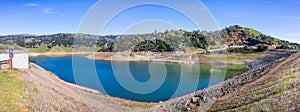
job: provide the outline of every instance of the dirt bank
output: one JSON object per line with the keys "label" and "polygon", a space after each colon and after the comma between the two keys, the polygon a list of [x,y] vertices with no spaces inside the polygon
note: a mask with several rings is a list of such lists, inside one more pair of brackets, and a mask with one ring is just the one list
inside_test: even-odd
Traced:
{"label": "dirt bank", "polygon": [[86,58],[93,60],[115,61],[138,61],[159,62],[173,63],[192,64],[226,64],[237,65],[246,64],[250,62],[255,58],[260,56],[263,54],[221,54],[223,55],[215,54],[207,54],[199,53],[182,55],[178,55],[167,52],[162,53],[150,52],[100,52],[86,56]]}
{"label": "dirt bank", "polygon": [[72,55],[87,55],[94,54],[94,52],[46,52],[44,53],[28,53],[29,56],[32,57],[42,56],[53,57],[69,56]]}
{"label": "dirt bank", "polygon": [[300,61],[300,53],[294,54],[299,51],[279,50],[273,50],[268,53],[262,57],[257,59],[249,64],[250,71],[218,84],[196,92],[177,98],[167,101],[160,105],[153,108],[152,107],[153,111],[222,111],[279,111],[277,110],[286,111],[295,111],[300,109],[300,94],[299,96],[300,88],[300,71],[299,65]]}
{"label": "dirt bank", "polygon": [[24,89],[24,97],[32,97],[33,100],[30,106],[29,111],[52,111],[73,112],[88,112],[111,111],[117,112],[126,111],[146,111],[150,107],[155,104],[137,102],[116,98],[111,97],[90,89],[72,84],[63,81],[56,76],[40,67],[36,65],[31,63],[30,65],[30,69],[25,69],[21,70],[23,74],[22,73],[22,78],[27,81],[26,85],[26,89]]}

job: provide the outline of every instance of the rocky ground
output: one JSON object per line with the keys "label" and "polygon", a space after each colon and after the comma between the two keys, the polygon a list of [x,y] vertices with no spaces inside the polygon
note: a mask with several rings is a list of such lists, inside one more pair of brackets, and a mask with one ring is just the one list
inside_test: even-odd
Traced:
{"label": "rocky ground", "polygon": [[256,59],[256,60],[249,64],[250,71],[218,84],[191,94],[170,100],[165,102],[160,105],[154,107],[152,111],[299,111],[300,109],[300,65],[300,53],[296,53],[299,51],[279,50],[273,50],[268,53],[262,57]]}

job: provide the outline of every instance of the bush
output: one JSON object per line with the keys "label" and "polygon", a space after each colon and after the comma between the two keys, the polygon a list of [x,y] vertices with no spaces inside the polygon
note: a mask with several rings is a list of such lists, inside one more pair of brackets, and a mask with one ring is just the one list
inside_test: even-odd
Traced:
{"label": "bush", "polygon": [[263,52],[267,50],[268,48],[268,46],[263,45],[259,45],[258,44],[257,49],[254,50],[257,52]]}

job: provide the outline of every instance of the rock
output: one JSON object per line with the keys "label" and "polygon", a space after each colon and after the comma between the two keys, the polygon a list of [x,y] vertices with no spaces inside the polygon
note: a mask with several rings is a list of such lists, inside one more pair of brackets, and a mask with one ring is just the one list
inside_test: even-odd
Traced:
{"label": "rock", "polygon": [[191,103],[195,104],[199,103],[199,97],[192,97],[191,102]]}
{"label": "rock", "polygon": [[191,110],[191,108],[187,108],[187,111]]}

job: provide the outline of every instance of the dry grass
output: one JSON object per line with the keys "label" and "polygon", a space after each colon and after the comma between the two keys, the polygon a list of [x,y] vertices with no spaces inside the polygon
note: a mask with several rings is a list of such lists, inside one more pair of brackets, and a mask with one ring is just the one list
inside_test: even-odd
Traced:
{"label": "dry grass", "polygon": [[300,94],[299,96],[300,88],[300,62],[300,54],[296,54],[298,55],[290,58],[281,64],[271,70],[271,71],[261,78],[249,84],[244,86],[239,90],[224,96],[225,97],[218,98],[216,102],[210,107],[209,111],[268,111],[294,111],[299,109],[300,99]]}
{"label": "dry grass", "polygon": [[123,106],[134,109],[138,108],[141,109],[147,109],[152,107],[156,104],[145,103],[141,102],[136,102],[132,103],[126,103],[122,104]]}

